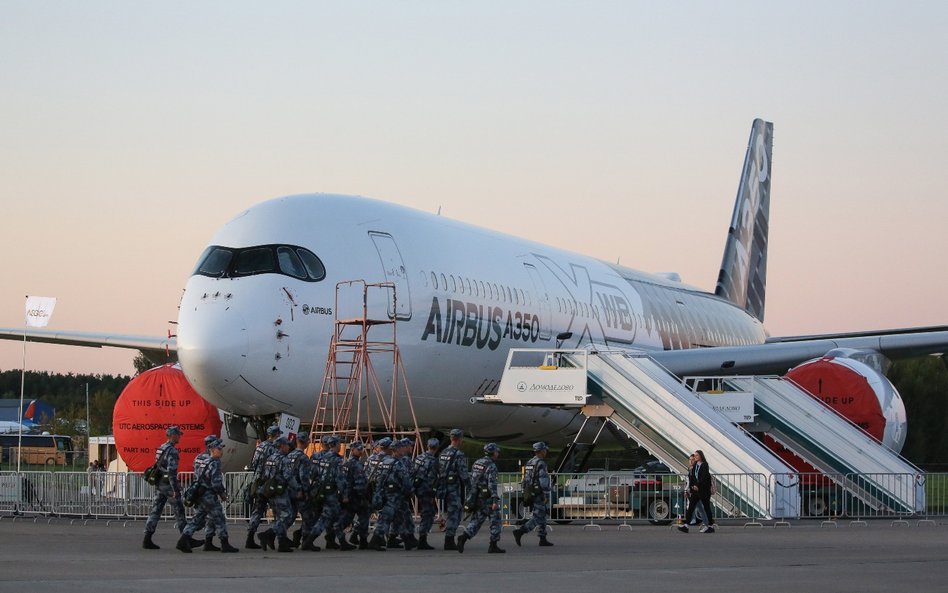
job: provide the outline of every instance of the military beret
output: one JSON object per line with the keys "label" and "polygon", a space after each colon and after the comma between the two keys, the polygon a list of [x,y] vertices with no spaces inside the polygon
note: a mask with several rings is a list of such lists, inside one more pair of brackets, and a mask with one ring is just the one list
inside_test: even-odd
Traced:
{"label": "military beret", "polygon": [[449,434],[451,438],[456,438],[463,437],[464,435],[463,430],[459,429],[460,428],[456,428],[451,430]]}
{"label": "military beret", "polygon": [[437,448],[440,444],[440,440],[436,438],[431,438],[427,441],[427,445],[429,449]]}
{"label": "military beret", "polygon": [[548,445],[544,442],[540,441],[533,444],[533,450],[538,452],[544,450],[548,450]]}
{"label": "military beret", "polygon": [[483,450],[487,454],[492,454],[501,450],[501,448],[495,443],[489,443],[484,446]]}
{"label": "military beret", "polygon": [[219,440],[217,436],[217,435],[212,434],[207,436],[204,439],[204,444],[209,447]]}
{"label": "military beret", "polygon": [[280,435],[282,434],[282,431],[279,426],[275,425],[273,425],[268,428],[266,432],[267,436]]}
{"label": "military beret", "polygon": [[310,440],[309,433],[307,432],[299,432],[296,437],[297,441],[302,442],[308,443]]}

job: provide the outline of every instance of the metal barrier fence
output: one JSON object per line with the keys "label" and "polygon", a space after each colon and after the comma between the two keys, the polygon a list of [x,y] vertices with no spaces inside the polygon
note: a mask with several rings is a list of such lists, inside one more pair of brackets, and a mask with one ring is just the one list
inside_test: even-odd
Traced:
{"label": "metal barrier fence", "polygon": [[[914,476],[891,474],[812,474],[796,473],[765,476],[756,474],[713,474],[715,489],[711,511],[715,519],[740,519],[750,522],[780,518],[858,521],[883,518],[907,523],[908,519],[927,521],[934,517],[948,517],[948,473],[931,473]],[[634,523],[670,524],[684,517],[688,503],[686,492],[687,477],[675,474],[648,474],[594,471],[580,474],[555,474],[548,519],[557,523],[578,522],[594,528],[605,522],[622,525]],[[145,519],[150,510],[156,490],[138,473],[80,472],[39,472],[0,472],[0,515],[55,516],[102,518]],[[520,473],[503,473],[498,477],[503,519],[508,525],[529,517],[530,510],[523,502]],[[253,478],[250,472],[233,472],[224,475],[228,499],[223,508],[229,520],[247,520],[250,510],[245,491]],[[184,489],[194,477],[190,472],[178,475]],[[172,506],[166,505],[162,518],[173,518]],[[766,508],[757,506],[756,501],[770,500]],[[185,508],[189,517],[194,510]]]}

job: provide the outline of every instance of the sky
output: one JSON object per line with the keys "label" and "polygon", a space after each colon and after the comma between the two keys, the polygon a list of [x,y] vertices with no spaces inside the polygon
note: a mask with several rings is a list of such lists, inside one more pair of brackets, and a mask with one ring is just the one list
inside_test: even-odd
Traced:
{"label": "sky", "polygon": [[[23,328],[25,295],[57,296],[50,329],[165,336],[190,272],[211,236],[225,222],[253,203],[292,193],[334,192],[375,197],[652,272],[678,272],[687,283],[713,291],[751,124],[757,116],[775,123],[766,324],[773,336],[948,324],[944,259],[948,249],[948,43],[948,4],[941,2],[670,2],[625,1],[335,2],[158,2],[1,0],[0,11],[0,327]],[[29,344],[26,368],[67,373],[133,373],[133,351]],[[0,340],[0,370],[22,368],[24,344]]]}

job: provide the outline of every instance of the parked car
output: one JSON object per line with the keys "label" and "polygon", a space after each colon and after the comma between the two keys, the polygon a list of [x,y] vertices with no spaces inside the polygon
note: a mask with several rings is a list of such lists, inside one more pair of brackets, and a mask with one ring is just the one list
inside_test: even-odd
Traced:
{"label": "parked car", "polygon": [[[553,492],[550,519],[558,523],[568,523],[574,520],[581,520],[602,518],[617,519],[647,518],[652,524],[663,525],[670,524],[676,514],[676,505],[679,513],[684,513],[683,497],[680,486],[681,479],[661,462],[654,461],[633,469],[613,471],[593,470],[585,474],[559,475]],[[511,515],[522,519],[529,515],[529,511],[520,504],[520,482],[502,484],[502,490],[509,498]]]}

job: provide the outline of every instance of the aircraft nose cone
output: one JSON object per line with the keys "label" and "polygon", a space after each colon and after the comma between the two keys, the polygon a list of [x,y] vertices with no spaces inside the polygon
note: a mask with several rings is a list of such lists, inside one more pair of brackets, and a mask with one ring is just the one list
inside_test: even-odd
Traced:
{"label": "aircraft nose cone", "polygon": [[248,333],[244,316],[221,297],[204,295],[194,299],[185,299],[182,303],[179,318],[177,343],[179,360],[189,381],[201,395],[210,400],[233,384],[239,379],[247,360],[249,345]]}

